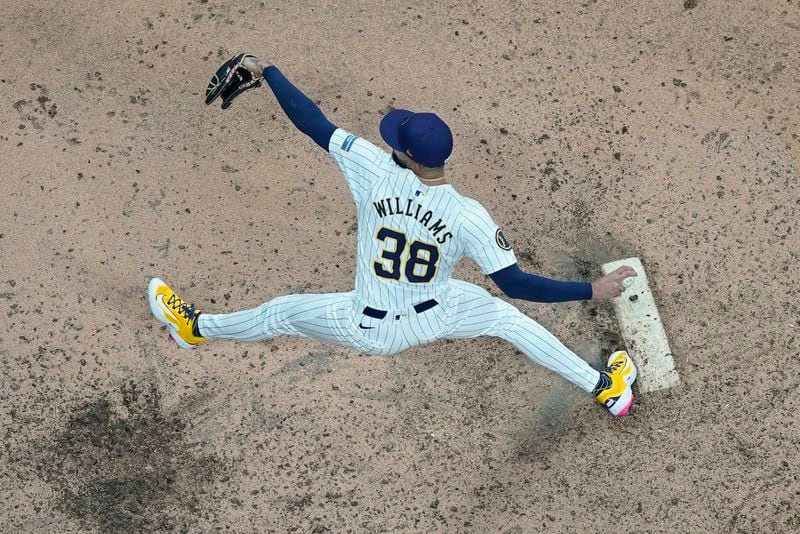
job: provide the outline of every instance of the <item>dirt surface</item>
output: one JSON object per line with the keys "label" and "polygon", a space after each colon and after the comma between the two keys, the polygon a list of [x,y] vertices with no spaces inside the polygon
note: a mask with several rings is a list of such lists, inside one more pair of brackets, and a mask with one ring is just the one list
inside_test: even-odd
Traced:
{"label": "dirt surface", "polygon": [[[798,306],[800,105],[800,7],[797,0],[635,2],[287,2],[231,0],[66,2],[4,2],[0,30],[0,150],[4,193],[0,201],[0,531],[5,532],[594,532],[797,532],[800,528],[800,310]],[[670,338],[682,384],[675,390],[641,396],[628,419],[614,420],[587,396],[495,339],[442,342],[389,358],[373,358],[293,337],[252,345],[215,341],[193,352],[178,351],[151,317],[143,295],[149,277],[159,275],[208,312],[241,309],[290,292],[339,292],[352,288],[355,246],[353,203],[332,161],[288,122],[267,89],[248,94],[226,112],[201,103],[206,82],[221,60],[241,48],[270,58],[338,124],[378,143],[377,121],[392,106],[436,111],[452,126],[457,144],[448,172],[458,190],[483,202],[504,229],[525,269],[557,278],[592,279],[603,261],[636,255],[643,259]],[[620,344],[609,303],[519,304],[593,364]],[[489,286],[472,263],[463,264],[456,275]]]}

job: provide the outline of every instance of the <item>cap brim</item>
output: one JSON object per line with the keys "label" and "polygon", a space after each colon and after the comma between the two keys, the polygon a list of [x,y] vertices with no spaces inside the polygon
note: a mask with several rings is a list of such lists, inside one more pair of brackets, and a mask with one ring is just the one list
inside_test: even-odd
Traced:
{"label": "cap brim", "polygon": [[398,151],[402,152],[404,148],[400,145],[399,138],[399,133],[400,125],[414,113],[404,109],[395,109],[386,114],[381,121],[379,128],[381,136],[389,146]]}

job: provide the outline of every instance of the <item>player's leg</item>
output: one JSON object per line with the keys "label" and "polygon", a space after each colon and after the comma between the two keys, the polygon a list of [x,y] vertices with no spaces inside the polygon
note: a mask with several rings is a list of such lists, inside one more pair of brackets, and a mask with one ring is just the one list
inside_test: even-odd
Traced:
{"label": "player's leg", "polygon": [[172,338],[183,348],[190,348],[210,339],[230,339],[247,342],[257,342],[281,335],[297,335],[331,343],[349,346],[365,352],[372,352],[371,343],[361,337],[353,321],[352,293],[288,295],[273,299],[255,308],[224,314],[213,314],[201,313],[194,306],[183,300],[162,281],[156,278],[151,281],[148,292],[151,310],[156,318],[168,326]]}
{"label": "player's leg", "polygon": [[336,294],[304,294],[280,296],[252,309],[223,314],[200,314],[198,321],[198,330],[201,335],[209,339],[230,339],[246,342],[262,341],[280,335],[297,335],[337,344],[346,344],[353,339],[353,330],[346,325],[352,324],[352,293],[338,293]]}
{"label": "player's leg", "polygon": [[587,392],[591,392],[598,382],[600,373],[564,345],[552,334],[538,323],[525,315],[512,305],[492,296],[484,289],[474,285],[462,282],[453,282],[457,290],[456,309],[448,310],[451,317],[455,318],[444,337],[449,338],[467,338],[483,336],[499,337],[511,343],[533,361],[555,372]]}
{"label": "player's leg", "polygon": [[499,337],[511,343],[531,360],[556,373],[585,391],[592,393],[616,415],[624,415],[633,399],[629,386],[636,377],[635,367],[625,353],[616,353],[609,358],[608,367],[602,372],[596,370],[566,346],[544,327],[507,302],[491,296],[485,289],[465,282],[454,281],[448,305],[449,325],[443,337],[452,339],[485,336]]}

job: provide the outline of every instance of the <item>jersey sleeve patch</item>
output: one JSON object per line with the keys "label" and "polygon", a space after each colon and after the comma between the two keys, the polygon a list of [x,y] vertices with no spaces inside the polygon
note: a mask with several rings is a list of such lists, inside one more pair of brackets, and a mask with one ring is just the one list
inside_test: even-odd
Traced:
{"label": "jersey sleeve patch", "polygon": [[357,139],[357,137],[356,136],[351,134],[347,136],[341,146],[341,150],[348,152],[352,146]]}
{"label": "jersey sleeve patch", "polygon": [[499,247],[504,250],[511,250],[511,246],[509,242],[501,230],[497,229],[495,236],[496,242]]}

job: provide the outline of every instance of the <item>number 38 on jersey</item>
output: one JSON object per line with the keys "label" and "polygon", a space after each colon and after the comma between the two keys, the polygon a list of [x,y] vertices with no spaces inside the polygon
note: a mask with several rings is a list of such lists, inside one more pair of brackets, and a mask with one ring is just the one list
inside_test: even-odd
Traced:
{"label": "number 38 on jersey", "polygon": [[404,279],[412,283],[429,283],[435,275],[440,255],[439,250],[436,246],[418,240],[408,243],[406,235],[399,231],[382,226],[376,234],[377,239],[386,245],[381,251],[379,259],[373,262],[374,273],[379,277],[395,280]]}

